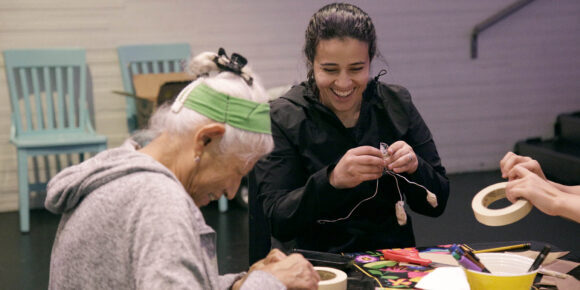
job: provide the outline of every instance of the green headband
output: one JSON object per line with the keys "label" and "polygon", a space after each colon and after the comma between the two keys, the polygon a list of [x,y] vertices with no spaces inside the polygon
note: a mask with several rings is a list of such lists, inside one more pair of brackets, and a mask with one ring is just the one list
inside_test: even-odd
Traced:
{"label": "green headband", "polygon": [[204,84],[200,84],[193,89],[189,94],[183,104],[184,106],[218,122],[226,123],[237,128],[253,132],[271,134],[270,113],[270,106],[266,103],[259,103],[248,100],[230,96],[226,94],[219,92]]}

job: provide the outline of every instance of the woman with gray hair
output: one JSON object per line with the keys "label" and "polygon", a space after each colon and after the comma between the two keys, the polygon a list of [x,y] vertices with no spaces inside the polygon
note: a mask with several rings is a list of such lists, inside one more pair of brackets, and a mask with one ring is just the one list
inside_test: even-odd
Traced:
{"label": "woman with gray hair", "polygon": [[51,256],[49,289],[105,288],[110,289],[186,289],[273,289],[300,288],[315,289],[319,278],[311,264],[300,255],[287,256],[279,251],[273,251],[264,259],[253,265],[248,273],[219,275],[216,258],[216,234],[205,222],[199,208],[224,195],[230,199],[235,196],[241,180],[261,156],[271,151],[273,144],[270,128],[268,97],[263,88],[245,66],[245,58],[235,54],[230,58],[221,49],[219,54],[205,52],[192,60],[191,68],[195,75],[202,76],[182,90],[174,103],[158,109],[152,117],[148,134],[154,138],[148,144],[142,147],[131,139],[118,148],[107,150],[80,164],[63,170],[50,181],[45,206],[52,212],[62,214]]}

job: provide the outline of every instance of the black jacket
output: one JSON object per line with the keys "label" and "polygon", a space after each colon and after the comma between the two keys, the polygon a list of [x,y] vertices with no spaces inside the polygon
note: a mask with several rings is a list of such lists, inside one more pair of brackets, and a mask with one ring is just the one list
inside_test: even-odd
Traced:
{"label": "black jacket", "polygon": [[438,205],[435,209],[426,200],[425,191],[400,179],[399,184],[407,205],[415,212],[434,217],[443,213],[449,194],[449,184],[430,132],[412,102],[409,92],[403,87],[385,84],[371,80],[364,93],[359,120],[354,128],[347,130],[333,112],[319,102],[306,83],[294,87],[283,96],[271,102],[272,133],[275,141],[275,150],[256,165],[255,170],[258,187],[258,200],[262,202],[265,214],[270,224],[272,235],[280,241],[294,240],[298,248],[330,252],[355,251],[414,246],[415,242],[410,217],[406,225],[400,227],[395,216],[394,205],[400,199],[393,176],[385,175],[379,179],[378,196],[360,204],[348,219],[325,223],[319,221],[338,219],[347,216],[360,201],[373,195],[377,186],[376,181],[365,182],[352,189],[336,189],[329,184],[328,175],[348,149],[366,145],[378,147],[380,142],[391,144],[399,140],[407,142],[413,149],[418,157],[419,166],[415,174],[405,175],[408,179],[424,186],[437,195]]}

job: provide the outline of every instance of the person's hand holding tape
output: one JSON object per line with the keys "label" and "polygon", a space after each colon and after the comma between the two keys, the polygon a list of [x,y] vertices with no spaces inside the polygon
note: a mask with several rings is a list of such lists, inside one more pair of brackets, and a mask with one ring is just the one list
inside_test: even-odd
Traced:
{"label": "person's hand holding tape", "polygon": [[[580,189],[580,185],[564,185],[548,180],[542,170],[539,162],[529,157],[523,156],[508,152],[499,163],[503,178],[507,178],[509,182],[502,182],[488,186],[475,195],[472,201],[472,206],[476,219],[483,224],[491,226],[498,226],[510,224],[524,217],[534,206],[548,215],[564,217],[580,223]],[[502,209],[489,209],[488,206],[495,201],[505,197],[514,204]]]}
{"label": "person's hand holding tape", "polygon": [[289,289],[317,289],[320,278],[318,274],[314,269],[313,265],[301,255],[295,253],[287,256],[277,249],[273,249],[270,253],[264,260],[264,266],[259,269],[268,272],[274,276]]}
{"label": "person's hand holding tape", "polygon": [[[555,188],[546,178],[538,162],[530,157],[520,156],[509,151],[500,162],[500,167],[503,178],[507,178],[509,182],[503,182],[488,186],[479,192],[474,198],[472,202],[472,206],[476,219],[483,224],[491,226],[500,226],[510,224],[519,220],[529,213],[533,204],[539,209],[550,215],[557,215],[557,199],[562,193]],[[505,197],[513,204],[503,209],[489,209],[488,206],[495,201]]]}
{"label": "person's hand holding tape", "polygon": [[567,194],[558,190],[551,184],[547,180],[543,179],[535,172],[530,171],[527,167],[518,165],[510,169],[510,180],[506,186],[506,197],[513,203],[519,199],[523,199],[527,200],[544,213],[554,216],[558,215],[558,200],[566,200],[560,195]]}
{"label": "person's hand holding tape", "polygon": [[270,273],[289,289],[317,289],[320,278],[318,274],[314,269],[313,265],[300,254],[295,254],[287,255],[277,249],[272,249],[266,257],[253,264],[246,275],[241,279],[235,282],[231,289],[237,290],[241,288],[243,284],[251,272],[258,270]]}
{"label": "person's hand holding tape", "polygon": [[516,166],[523,167],[530,171],[534,173],[544,180],[547,180],[543,172],[539,163],[535,160],[529,157],[525,156],[521,156],[516,154],[512,152],[508,152],[502,159],[500,162],[500,168],[502,173],[502,177],[507,179],[510,181],[516,179],[520,177],[517,172],[513,170]]}

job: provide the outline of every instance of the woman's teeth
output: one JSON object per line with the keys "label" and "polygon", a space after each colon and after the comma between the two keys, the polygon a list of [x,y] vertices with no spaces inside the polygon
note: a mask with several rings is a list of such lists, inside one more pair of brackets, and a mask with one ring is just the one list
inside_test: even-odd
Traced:
{"label": "woman's teeth", "polygon": [[332,90],[334,93],[340,97],[346,97],[350,95],[353,91],[352,89],[347,91]]}

